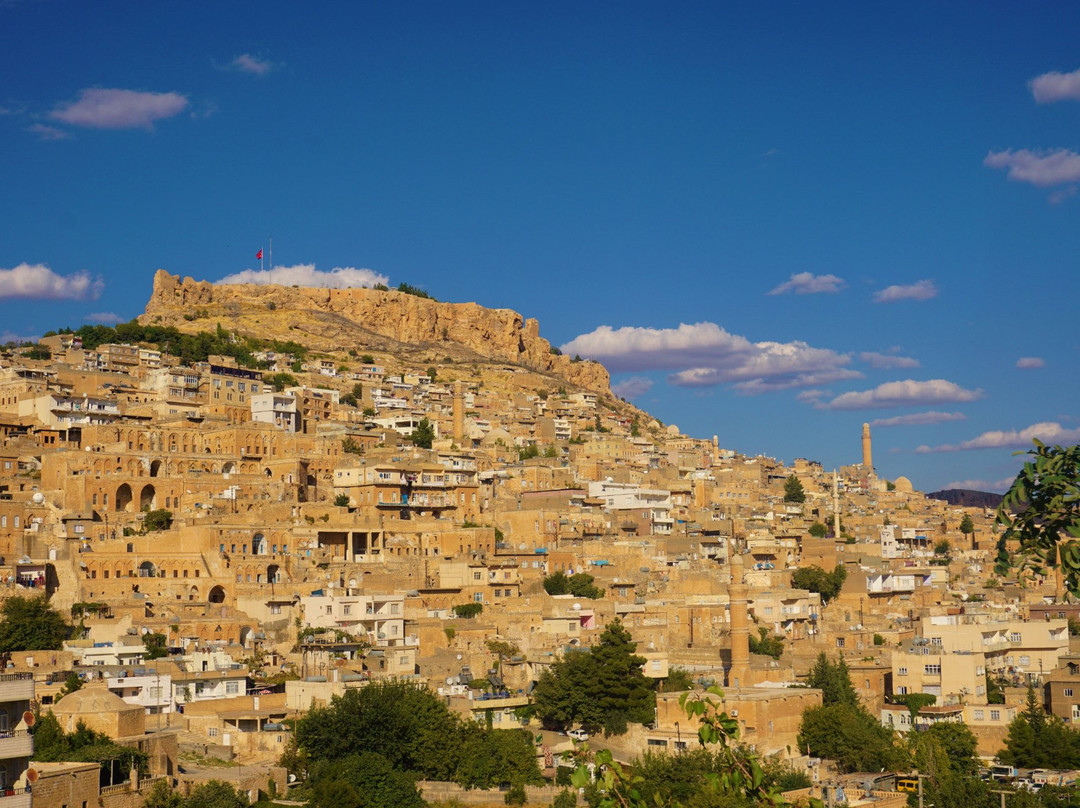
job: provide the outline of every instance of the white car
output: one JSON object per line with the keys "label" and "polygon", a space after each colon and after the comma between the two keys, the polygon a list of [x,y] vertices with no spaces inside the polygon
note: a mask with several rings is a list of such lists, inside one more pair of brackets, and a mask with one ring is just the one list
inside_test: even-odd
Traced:
{"label": "white car", "polygon": [[588,733],[581,729],[572,729],[567,732],[568,737],[577,741],[588,741]]}

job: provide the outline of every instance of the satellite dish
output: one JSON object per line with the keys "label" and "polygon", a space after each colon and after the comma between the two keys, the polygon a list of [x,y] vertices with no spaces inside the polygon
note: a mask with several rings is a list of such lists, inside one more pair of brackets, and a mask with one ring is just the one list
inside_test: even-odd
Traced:
{"label": "satellite dish", "polygon": [[25,775],[27,781],[32,784],[37,782],[39,775],[36,769],[32,768],[27,768]]}
{"label": "satellite dish", "polygon": [[454,678],[452,677],[447,677],[445,681],[448,686],[453,685],[454,683]]}
{"label": "satellite dish", "polygon": [[22,717],[23,723],[28,727],[33,727],[36,722],[36,718],[35,714],[31,711],[25,711]]}
{"label": "satellite dish", "polygon": [[581,607],[580,603],[574,603],[572,607],[574,609],[573,610],[577,611],[581,609]]}

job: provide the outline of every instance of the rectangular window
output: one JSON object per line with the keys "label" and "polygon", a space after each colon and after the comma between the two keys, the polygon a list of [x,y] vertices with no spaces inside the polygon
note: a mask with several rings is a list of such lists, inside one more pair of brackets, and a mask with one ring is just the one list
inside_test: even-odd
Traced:
{"label": "rectangular window", "polygon": [[836,637],[836,647],[841,648],[845,647],[845,638],[841,637]]}
{"label": "rectangular window", "polygon": [[976,709],[974,712],[974,718],[976,721],[980,721],[984,720],[984,711],[980,709]]}
{"label": "rectangular window", "polygon": [[1011,642],[1017,643],[1021,642],[1021,634],[1018,632],[1012,632],[1009,636],[1010,643]]}
{"label": "rectangular window", "polygon": [[230,695],[234,695],[238,693],[239,689],[239,683],[235,681],[227,681],[226,684],[226,694]]}
{"label": "rectangular window", "polygon": [[928,664],[924,666],[924,675],[941,675],[941,668],[940,664]]}
{"label": "rectangular window", "polygon": [[215,727],[210,727],[208,731],[208,735],[212,738],[216,738],[218,734],[218,729]]}
{"label": "rectangular window", "polygon": [[1000,721],[1000,710],[990,710],[990,721]]}
{"label": "rectangular window", "polygon": [[281,613],[281,606],[278,604],[272,604],[270,607],[270,613],[276,615]]}
{"label": "rectangular window", "polygon": [[1065,688],[1064,691],[1064,695],[1067,697],[1072,697],[1073,695],[1073,688]]}
{"label": "rectangular window", "polygon": [[906,667],[899,667],[898,670],[898,675],[900,676],[904,676],[908,675],[908,671]]}

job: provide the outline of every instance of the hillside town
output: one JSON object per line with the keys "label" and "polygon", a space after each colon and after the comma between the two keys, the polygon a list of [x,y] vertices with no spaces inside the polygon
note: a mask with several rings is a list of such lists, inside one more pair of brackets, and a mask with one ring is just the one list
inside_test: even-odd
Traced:
{"label": "hillside town", "polygon": [[[882,725],[904,735],[944,722],[967,725],[989,767],[1030,695],[1067,725],[1080,720],[1080,659],[1071,642],[1078,616],[1058,574],[1002,578],[993,571],[1000,529],[992,507],[963,507],[919,493],[907,478],[884,479],[875,472],[871,428],[853,421],[848,465],[827,469],[813,459],[749,456],[726,448],[739,425],[717,424],[715,437],[693,438],[611,394],[602,368],[533,344],[519,357],[488,353],[455,337],[451,313],[430,342],[388,334],[364,342],[288,325],[306,317],[289,298],[305,291],[263,286],[243,312],[190,283],[159,273],[154,296],[179,296],[173,308],[158,306],[128,327],[63,330],[0,353],[0,576],[5,599],[44,596],[74,629],[59,649],[5,652],[0,717],[0,805],[134,807],[162,779],[173,785],[229,776],[242,790],[287,792],[296,721],[351,691],[403,680],[427,687],[462,719],[496,729],[528,728],[540,768],[551,773],[582,738],[627,763],[648,752],[677,753],[697,746],[697,729],[679,703],[684,691],[720,686],[722,709],[736,721],[741,744],[808,777],[810,796],[832,799],[840,788],[890,806],[906,803],[896,781],[843,780],[844,768],[798,743],[803,714],[823,704],[823,689],[806,685],[818,659],[843,660],[860,703]],[[656,695],[652,717],[607,735],[586,722],[546,720],[533,702],[538,682],[564,658],[595,645],[613,625],[628,632]],[[36,761],[30,727],[50,713],[68,734],[80,724],[144,755],[148,765],[107,773],[95,761]],[[185,355],[150,329],[157,325],[203,340],[206,355]],[[400,306],[447,307],[396,291],[357,290]],[[254,312],[276,323],[253,327]]]}

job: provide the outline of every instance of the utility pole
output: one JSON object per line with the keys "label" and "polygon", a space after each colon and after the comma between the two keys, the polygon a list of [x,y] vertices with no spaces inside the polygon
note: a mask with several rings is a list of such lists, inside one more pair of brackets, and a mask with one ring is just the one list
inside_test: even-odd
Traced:
{"label": "utility pole", "polygon": [[1014,793],[1006,790],[991,790],[990,794],[991,793],[999,794],[1001,802],[1001,808],[1005,808],[1005,799],[1007,794]]}

